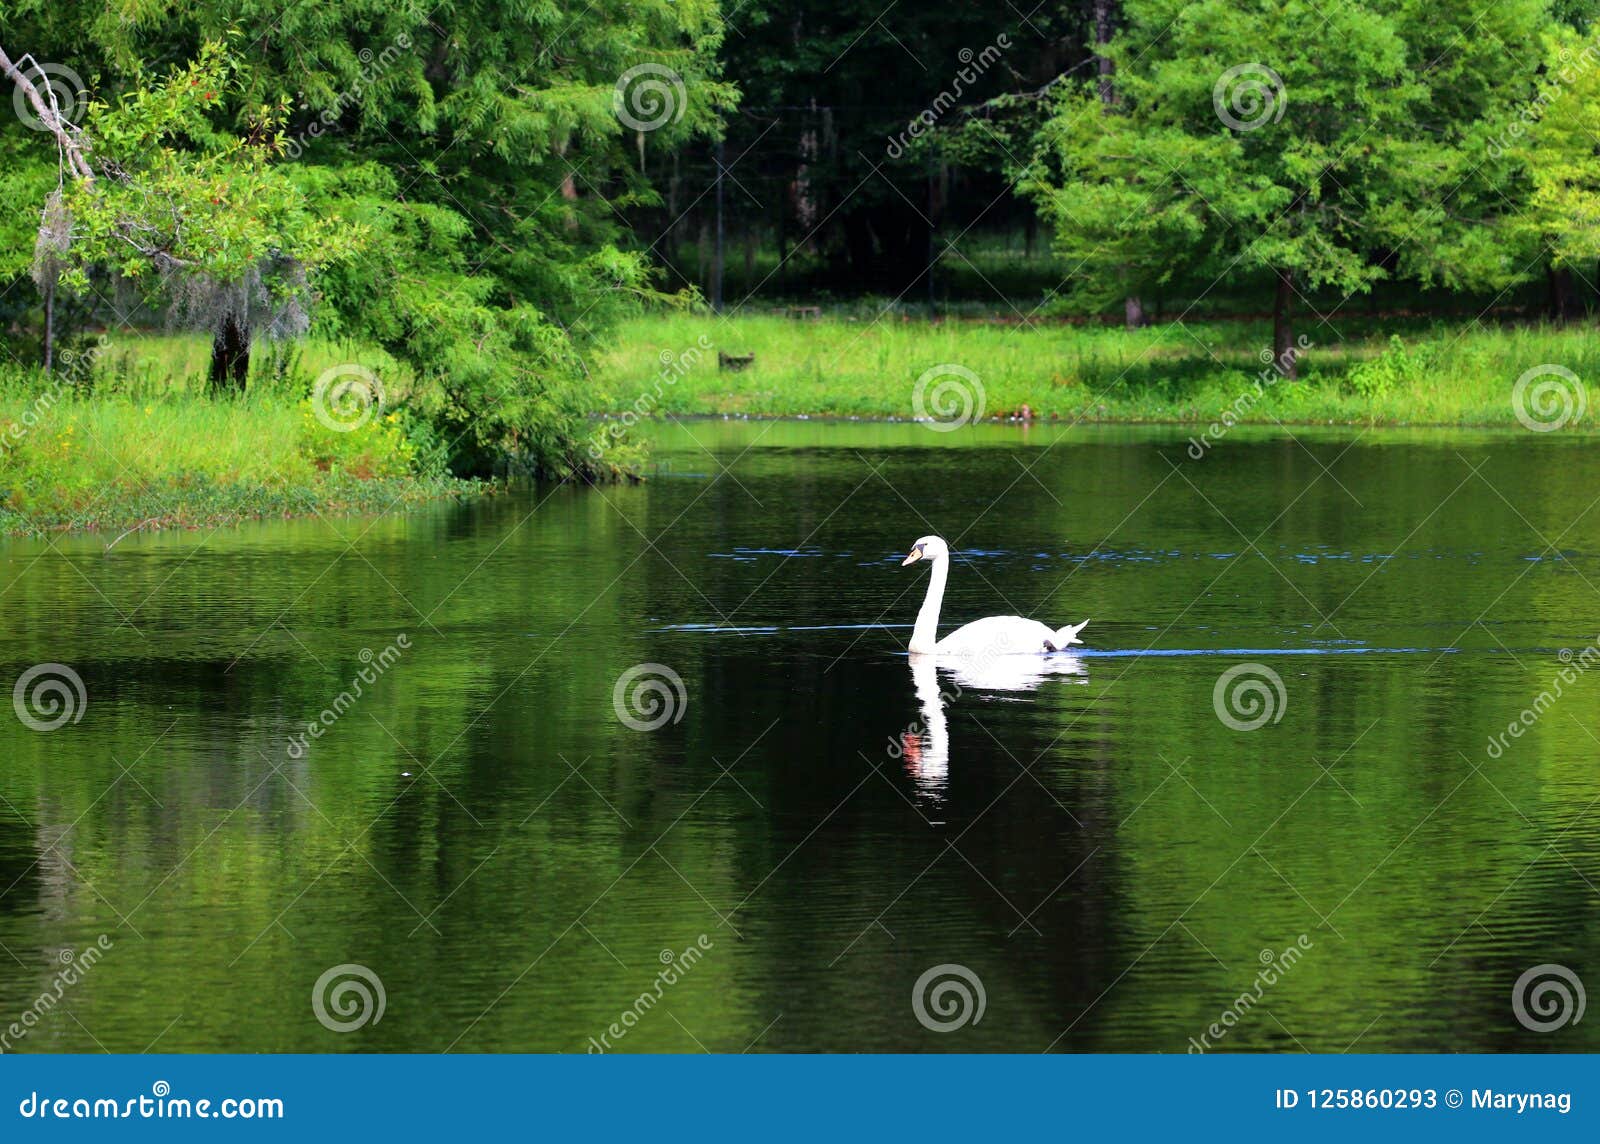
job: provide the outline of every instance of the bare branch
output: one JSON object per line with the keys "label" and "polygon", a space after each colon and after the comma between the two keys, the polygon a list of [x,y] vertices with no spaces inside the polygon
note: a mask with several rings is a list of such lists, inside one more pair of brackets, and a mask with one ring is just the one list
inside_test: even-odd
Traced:
{"label": "bare branch", "polygon": [[[47,100],[32,79],[8,57],[4,49],[0,47],[0,71],[10,78],[23,91],[43,126],[54,136],[74,176],[84,182],[92,185],[95,177],[82,147],[74,135],[75,128],[60,116],[52,93]],[[19,62],[26,63],[33,62],[33,69],[43,75],[42,69],[25,54]]]}

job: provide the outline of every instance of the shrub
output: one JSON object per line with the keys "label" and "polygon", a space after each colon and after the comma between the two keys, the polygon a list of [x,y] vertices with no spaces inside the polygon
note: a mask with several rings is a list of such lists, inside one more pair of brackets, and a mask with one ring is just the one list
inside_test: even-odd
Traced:
{"label": "shrub", "polygon": [[1399,335],[1391,335],[1388,348],[1375,357],[1358,363],[1351,368],[1346,376],[1346,383],[1352,392],[1366,399],[1385,395],[1395,390],[1416,388],[1436,365],[1439,352],[1437,345],[1427,344],[1409,349]]}

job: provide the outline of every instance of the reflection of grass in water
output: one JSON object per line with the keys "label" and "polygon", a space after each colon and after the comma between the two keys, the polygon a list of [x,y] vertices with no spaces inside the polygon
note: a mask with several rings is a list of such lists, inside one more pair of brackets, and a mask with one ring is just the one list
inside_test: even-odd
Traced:
{"label": "reflection of grass in water", "polygon": [[0,533],[37,532],[70,527],[122,529],[140,524],[193,527],[233,519],[347,511],[371,511],[468,486],[444,478],[436,462],[427,428],[390,403],[351,431],[339,432],[315,416],[307,396],[316,372],[350,358],[331,345],[281,362],[277,373],[262,354],[250,392],[241,398],[212,399],[205,394],[202,371],[209,346],[200,338],[162,336],[113,345],[96,364],[91,387],[54,385],[38,373],[0,375]]}
{"label": "reflection of grass in water", "polygon": [[704,335],[723,353],[755,353],[755,364],[740,372],[718,371],[711,355],[660,393],[659,407],[670,413],[910,417],[913,387],[926,369],[945,363],[960,364],[981,378],[988,414],[1008,413],[1027,403],[1038,417],[1212,422],[1231,409],[1245,421],[1516,425],[1511,389],[1522,372],[1544,363],[1560,364],[1581,378],[1600,378],[1600,351],[1582,327],[1497,329],[1413,323],[1396,346],[1390,332],[1404,322],[1342,321],[1338,335],[1307,320],[1298,329],[1313,345],[1301,362],[1301,380],[1257,387],[1272,340],[1269,322],[1171,324],[1130,331],[1115,327],[955,321],[933,324],[892,313],[875,322],[865,309],[842,319],[800,320],[770,315],[671,315],[636,319],[620,329],[595,371],[609,408],[626,409],[639,393],[653,390],[662,351],[682,352]]}

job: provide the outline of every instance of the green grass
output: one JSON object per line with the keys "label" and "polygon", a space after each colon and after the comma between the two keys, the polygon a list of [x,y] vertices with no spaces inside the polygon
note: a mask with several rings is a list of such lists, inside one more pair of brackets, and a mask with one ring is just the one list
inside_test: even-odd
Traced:
{"label": "green grass", "polygon": [[[986,416],[1006,416],[1026,404],[1037,418],[1210,423],[1230,414],[1240,422],[1324,422],[1364,424],[1516,425],[1511,389],[1522,372],[1542,364],[1561,365],[1583,379],[1600,377],[1600,343],[1586,327],[1499,327],[1356,318],[1335,329],[1307,320],[1296,330],[1312,343],[1294,383],[1276,380],[1260,358],[1270,354],[1271,325],[1264,322],[1169,323],[1134,331],[1109,326],[976,321],[931,323],[892,312],[875,321],[867,311],[809,321],[769,315],[672,315],[637,318],[618,331],[594,372],[610,412],[902,418],[913,416],[916,383],[927,371],[954,364],[972,372],[981,384]],[[662,364],[666,353],[683,360],[701,337],[710,348],[678,377]],[[755,363],[740,372],[718,370],[717,352],[755,355]]]}
{"label": "green grass", "polygon": [[[14,369],[0,375],[0,534],[35,534],[64,529],[110,530],[207,527],[242,519],[373,511],[476,487],[444,476],[428,427],[391,402],[358,427],[340,432],[315,415],[309,396],[312,378],[327,365],[361,359],[337,346],[313,345],[306,354],[258,355],[249,392],[240,398],[208,397],[202,379],[208,346],[201,338],[126,338],[97,355],[93,367],[46,378],[36,371]],[[369,363],[384,376],[383,361]]]}
{"label": "green grass", "polygon": [[[1298,382],[1282,382],[1260,361],[1271,336],[1266,322],[1169,323],[1135,331],[1095,324],[1020,323],[999,317],[931,322],[860,301],[814,321],[750,313],[724,320],[708,313],[639,317],[617,330],[592,367],[599,402],[609,413],[906,418],[916,415],[917,380],[927,375],[922,413],[953,417],[980,387],[985,416],[1008,416],[1026,404],[1037,418],[1066,420],[1516,426],[1512,389],[1523,372],[1540,365],[1560,365],[1582,379],[1600,377],[1600,342],[1585,327],[1494,327],[1359,317],[1341,320],[1338,330],[1306,320],[1299,331],[1312,342]],[[479,487],[447,477],[432,429],[405,410],[406,375],[381,354],[318,341],[257,353],[247,396],[217,400],[206,393],[207,340],[191,336],[149,336],[114,340],[66,385],[28,369],[0,369],[0,533],[209,526],[249,518],[375,511]],[[314,378],[330,366],[353,362],[369,367],[382,379],[388,399],[381,413],[351,432],[337,432],[315,416],[308,398]],[[718,369],[717,351],[756,357],[742,372]],[[1584,431],[1600,420],[1599,410],[1572,425]]]}

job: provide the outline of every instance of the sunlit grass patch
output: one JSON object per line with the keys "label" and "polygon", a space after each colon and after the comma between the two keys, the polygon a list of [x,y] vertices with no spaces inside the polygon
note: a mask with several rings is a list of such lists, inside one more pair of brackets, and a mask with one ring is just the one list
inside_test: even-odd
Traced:
{"label": "sunlit grass patch", "polygon": [[[1309,342],[1296,382],[1281,381],[1261,359],[1271,356],[1271,324],[1247,321],[1167,323],[1130,331],[1119,327],[1040,322],[961,320],[932,323],[895,313],[802,319],[749,313],[723,318],[709,313],[641,317],[623,325],[597,364],[596,381],[609,409],[627,410],[640,393],[660,391],[650,406],[668,414],[912,417],[917,380],[936,367],[959,364],[981,381],[986,416],[1009,416],[1027,406],[1033,417],[1094,420],[1207,422],[1241,408],[1241,394],[1252,393],[1242,420],[1485,425],[1516,425],[1511,392],[1520,374],[1543,363],[1561,364],[1582,379],[1600,380],[1600,349],[1584,328],[1352,320],[1333,327],[1305,319],[1296,331]],[[704,336],[713,350],[681,376],[662,382],[662,354],[680,354]],[[753,364],[739,371],[718,369],[716,352],[756,355]]]}
{"label": "sunlit grass patch", "polygon": [[[129,348],[114,346],[100,355],[92,375],[16,371],[0,379],[0,532],[37,532],[55,529],[194,526],[231,519],[331,511],[369,511],[470,486],[445,476],[428,426],[400,406],[374,407],[368,415],[342,423],[318,413],[301,365],[294,378],[260,369],[260,382],[242,396],[209,396],[200,376],[183,372],[204,344],[191,338],[146,338]],[[335,359],[338,351],[325,348],[320,356]]]}

